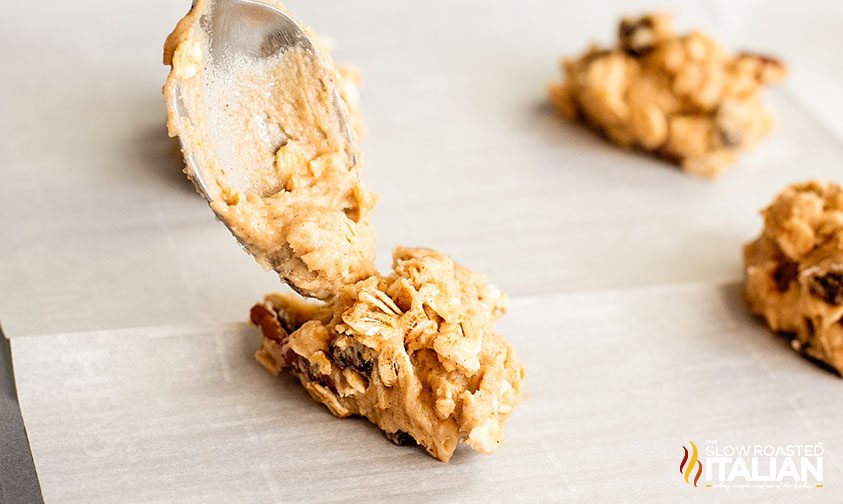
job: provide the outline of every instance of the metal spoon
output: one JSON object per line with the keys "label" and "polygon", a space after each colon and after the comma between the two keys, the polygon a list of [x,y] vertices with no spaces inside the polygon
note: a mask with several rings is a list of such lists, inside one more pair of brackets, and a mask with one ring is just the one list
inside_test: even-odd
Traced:
{"label": "metal spoon", "polygon": [[[320,64],[327,74],[332,75],[335,71],[319,54],[305,30],[285,13],[274,7],[254,0],[211,0],[194,2],[194,8],[204,8],[204,12],[199,13],[199,25],[208,42],[210,69],[217,75],[233,71],[232,62],[267,59],[282,51],[297,46],[307,51]],[[188,173],[201,194],[210,202],[219,196],[218,184],[208,183],[220,175],[204,162],[208,157],[193,150],[198,148],[215,149],[218,145],[198,146],[179,135]],[[351,168],[357,163],[355,136],[349,121],[346,108],[336,87],[330,82],[324,82],[332,98],[333,110],[344,137],[348,140],[347,147]],[[226,186],[242,193],[261,193],[261,187],[247,176],[242,175],[247,171],[233,162],[221,167],[226,175]],[[187,119],[202,120],[212,114],[191,118],[182,100],[182,92],[177,83],[171,96],[170,110],[177,115]],[[238,241],[248,249],[243,240],[232,231]],[[213,125],[205,123],[204,129],[209,132]],[[206,109],[213,105],[205,102]]]}
{"label": "metal spoon", "polygon": [[[324,94],[328,115],[334,115],[334,135],[342,140],[349,171],[358,163],[356,137],[348,119],[348,112],[334,81],[336,71],[305,30],[284,12],[261,1],[245,0],[194,0],[193,8],[186,18],[193,37],[199,35],[202,67],[206,79],[196,80],[194,70],[182,76],[172,72],[165,93],[169,99],[170,125],[179,137],[188,175],[198,190],[211,204],[211,208],[243,247],[263,266],[274,269],[288,285],[303,295],[326,299],[335,295],[334,279],[322,279],[322,273],[310,270],[306,261],[296,255],[286,243],[280,242],[268,250],[262,245],[253,244],[220,214],[220,208],[229,208],[234,194],[270,197],[283,190],[284,183],[278,170],[242,158],[244,154],[275,152],[289,140],[284,124],[260,124],[263,128],[259,133],[260,147],[251,147],[245,140],[256,140],[235,121],[223,127],[213,117],[227,117],[227,95],[237,88],[242,70],[256,71],[260,82],[266,82],[269,88],[284,85],[293,90],[317,90]],[[295,48],[313,59],[307,74],[303,74],[275,62],[287,51]],[[295,93],[279,93],[278,110],[296,110]],[[269,117],[259,104],[246,101],[243,105],[250,118]],[[324,135],[323,125],[312,124],[314,129]],[[257,227],[271,225],[257,221]],[[236,151],[242,145],[246,150]]]}

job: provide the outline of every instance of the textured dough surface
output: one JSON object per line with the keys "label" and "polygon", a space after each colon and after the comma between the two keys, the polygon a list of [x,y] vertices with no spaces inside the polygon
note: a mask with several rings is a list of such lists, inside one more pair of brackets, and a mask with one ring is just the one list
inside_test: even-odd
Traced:
{"label": "textured dough surface", "polygon": [[[333,67],[329,54],[319,47],[316,55],[297,46],[261,60],[225,59],[230,70],[218,73],[214,57],[200,23],[208,3],[200,0],[167,40],[164,60],[173,66],[164,88],[167,98],[170,136],[178,136],[206,171],[201,175],[213,209],[264,267],[276,270],[285,282],[302,294],[326,300],[336,295],[339,287],[374,273],[375,233],[370,219],[377,198],[366,189],[360,177],[360,154],[355,148],[354,133],[341,125],[333,108],[339,104],[354,113],[352,79],[345,80]],[[180,106],[182,113],[175,113],[174,108]]]}
{"label": "textured dough surface", "polygon": [[433,456],[446,462],[462,440],[481,453],[491,453],[502,443],[504,423],[520,398],[524,371],[506,340],[494,332],[493,322],[506,311],[506,298],[500,291],[486,284],[485,279],[451,260],[448,256],[428,249],[397,248],[393,255],[393,272],[388,276],[375,275],[345,288],[337,300],[328,304],[307,304],[292,295],[273,294],[252,309],[251,320],[261,327],[264,339],[256,358],[274,375],[286,368],[296,375],[314,400],[323,403],[336,416],[362,415],[379,426],[395,444],[419,444]]}
{"label": "textured dough surface", "polygon": [[710,37],[700,32],[678,35],[672,29],[669,15],[649,14],[641,17],[623,19],[619,25],[617,45],[611,48],[593,46],[579,58],[562,60],[564,81],[550,84],[549,91],[552,104],[565,117],[583,122],[621,146],[648,151],[679,165],[687,172],[712,178],[735,162],[737,153],[761,140],[771,128],[772,118],[759,97],[763,88],[782,79],[786,72],[785,66],[774,58],[744,52],[731,57]]}
{"label": "textured dough surface", "polygon": [[793,348],[811,358],[826,363],[839,373],[843,373],[843,189],[837,184],[813,181],[787,187],[763,213],[764,229],[760,237],[745,246],[744,252],[747,302],[752,312],[763,317],[772,330],[782,333],[789,337]]}

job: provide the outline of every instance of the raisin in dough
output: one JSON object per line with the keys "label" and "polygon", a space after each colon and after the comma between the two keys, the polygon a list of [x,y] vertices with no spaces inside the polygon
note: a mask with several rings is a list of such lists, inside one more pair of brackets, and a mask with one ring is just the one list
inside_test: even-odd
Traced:
{"label": "raisin in dough", "polygon": [[738,152],[756,143],[767,134],[772,124],[771,116],[761,101],[760,93],[763,88],[782,79],[786,72],[784,64],[769,57],[747,53],[730,56],[710,37],[700,32],[678,35],[671,28],[669,15],[651,14],[636,18],[623,19],[619,26],[617,45],[612,48],[594,46],[579,58],[563,60],[564,82],[551,83],[549,92],[552,104],[563,115],[573,120],[580,120],[621,146],[649,151],[682,167],[685,171],[712,178],[735,162]]}
{"label": "raisin in dough", "polygon": [[746,281],[746,296],[751,312],[762,316],[772,330],[788,335],[794,349],[809,357],[826,363],[839,373],[843,373],[843,190],[839,185],[814,181],[787,187],[762,214],[764,218],[764,230],[759,238],[745,246],[744,253]]}

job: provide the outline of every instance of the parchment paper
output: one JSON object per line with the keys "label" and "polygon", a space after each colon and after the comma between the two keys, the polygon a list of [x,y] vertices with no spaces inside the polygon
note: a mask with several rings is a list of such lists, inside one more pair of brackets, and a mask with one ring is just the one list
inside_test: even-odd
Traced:
{"label": "parchment paper", "polygon": [[[368,126],[365,178],[383,197],[376,216],[381,267],[395,244],[435,246],[487,276],[513,296],[513,311],[500,325],[528,365],[527,397],[507,428],[507,444],[491,458],[461,450],[450,464],[440,464],[416,450],[396,448],[365,422],[333,419],[290,379],[273,380],[252,360],[257,336],[243,322],[251,303],[280,284],[242,252],[180,173],[181,157],[163,127],[161,44],[189,1],[13,2],[0,17],[0,39],[10,61],[0,67],[0,151],[7,180],[0,185],[0,322],[12,345],[19,399],[46,502],[204,501],[359,501],[393,497],[416,501],[536,501],[711,500],[720,502],[833,501],[840,493],[842,382],[794,355],[788,346],[746,315],[739,294],[741,244],[760,230],[758,212],[785,184],[814,177],[839,181],[843,162],[843,62],[837,53],[843,38],[843,7],[834,2],[659,2],[675,11],[680,28],[702,28],[736,49],[755,49],[787,57],[794,71],[785,85],[767,96],[779,120],[774,134],[716,183],[691,178],[654,159],[616,149],[588,132],[554,118],[545,105],[545,82],[557,78],[557,57],[581,52],[591,40],[609,41],[618,15],[645,10],[656,3],[441,0],[412,4],[382,0],[288,2],[291,11],[337,42],[337,60],[355,62],[363,71],[363,109]],[[826,448],[826,488],[790,492],[690,490],[676,475],[684,442],[708,438],[737,443],[823,443]]]}
{"label": "parchment paper", "polygon": [[[29,365],[19,386],[25,413],[47,502],[169,501],[200,502],[254,502],[273,498],[280,501],[359,502],[389,498],[423,502],[551,501],[608,502],[658,495],[671,502],[708,496],[722,502],[809,500],[819,502],[839,494],[841,433],[838,378],[807,364],[789,350],[787,343],[771,337],[741,309],[739,287],[678,286],[518,299],[501,328],[517,347],[529,370],[526,400],[509,423],[505,445],[492,456],[479,456],[463,446],[448,465],[435,461],[417,449],[395,447],[364,420],[338,420],[311,400],[292,378],[273,379],[252,358],[258,338],[246,324],[174,327],[12,339],[16,358]],[[686,439],[717,439],[722,442],[811,443],[820,440],[826,449],[825,476],[829,488],[794,490],[723,490],[686,487],[677,470]]]}

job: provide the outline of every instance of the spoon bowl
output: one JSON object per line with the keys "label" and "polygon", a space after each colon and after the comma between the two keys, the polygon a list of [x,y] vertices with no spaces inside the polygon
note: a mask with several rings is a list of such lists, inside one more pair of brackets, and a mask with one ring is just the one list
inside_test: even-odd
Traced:
{"label": "spoon bowl", "polygon": [[[199,3],[205,12],[198,13],[198,25],[206,43],[202,46],[207,53],[202,57],[203,71],[214,79],[206,79],[205,99],[197,111],[195,103],[190,107],[186,106],[187,99],[180,83],[175,81],[170,98],[170,109],[181,123],[192,123],[196,130],[205,132],[206,141],[198,142],[180,133],[179,137],[187,168],[187,172],[201,194],[210,202],[221,197],[217,182],[222,174],[226,186],[243,194],[254,193],[264,197],[277,191],[282,184],[267,184],[266,177],[255,177],[253,168],[240,157],[230,154],[236,150],[232,144],[237,141],[231,131],[220,132],[218,127],[211,118],[219,115],[224,103],[212,96],[226,96],[225,84],[234,82],[238,71],[244,66],[251,66],[253,71],[271,71],[270,66],[260,64],[292,48],[302,49],[320,65],[325,75],[331,75],[336,71],[322,57],[305,29],[283,11],[270,5],[253,0],[214,0]],[[326,86],[331,98],[332,109],[343,135],[347,140],[349,158],[352,167],[356,162],[356,145],[346,108],[334,83],[320,79],[319,84]],[[280,130],[274,149],[287,141],[280,124]],[[313,85],[301,81],[300,86]]]}

